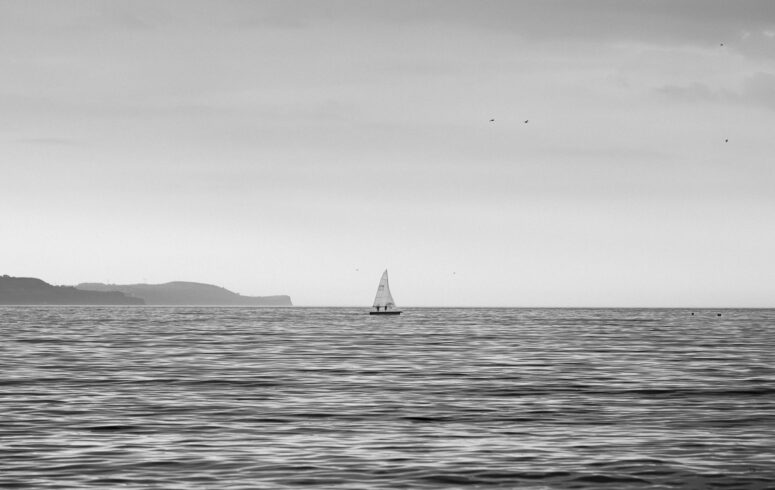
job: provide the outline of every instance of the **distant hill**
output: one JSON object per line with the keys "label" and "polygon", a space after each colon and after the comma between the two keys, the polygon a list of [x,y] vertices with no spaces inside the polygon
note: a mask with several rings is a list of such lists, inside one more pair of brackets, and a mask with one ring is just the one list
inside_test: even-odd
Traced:
{"label": "distant hill", "polygon": [[202,305],[225,306],[292,306],[290,297],[285,295],[254,297],[240,295],[224,288],[208,284],[176,281],[163,284],[133,284],[125,285],[94,283],[81,283],[76,286],[79,290],[92,291],[118,291],[122,293],[143,299],[147,305]]}
{"label": "distant hill", "polygon": [[144,304],[143,300],[136,297],[129,297],[123,293],[115,291],[88,291],[80,290],[70,286],[54,286],[36,278],[12,277],[5,275],[0,277],[0,304],[7,305],[139,305]]}

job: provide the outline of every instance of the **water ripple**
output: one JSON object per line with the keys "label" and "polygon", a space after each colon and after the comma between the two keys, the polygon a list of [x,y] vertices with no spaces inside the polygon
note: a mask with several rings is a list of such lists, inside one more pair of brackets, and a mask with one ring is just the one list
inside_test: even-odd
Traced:
{"label": "water ripple", "polygon": [[410,309],[398,318],[374,318],[357,309],[294,308],[0,307],[0,487],[7,488],[447,488],[775,488],[775,310],[675,310],[551,309]]}

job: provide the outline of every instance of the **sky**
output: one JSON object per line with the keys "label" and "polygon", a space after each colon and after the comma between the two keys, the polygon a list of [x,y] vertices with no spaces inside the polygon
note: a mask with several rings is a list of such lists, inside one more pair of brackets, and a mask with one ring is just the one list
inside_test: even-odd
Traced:
{"label": "sky", "polygon": [[775,2],[699,0],[642,1],[608,0],[171,1],[0,0],[0,274],[40,278],[54,284],[195,281],[216,284],[246,295],[290,294],[296,305],[370,306],[382,271],[387,268],[398,306],[775,307]]}

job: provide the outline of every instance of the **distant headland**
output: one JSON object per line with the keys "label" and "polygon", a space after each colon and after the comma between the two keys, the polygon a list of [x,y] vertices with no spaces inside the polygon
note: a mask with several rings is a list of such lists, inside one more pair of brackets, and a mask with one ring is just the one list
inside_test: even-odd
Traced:
{"label": "distant headland", "polygon": [[264,296],[257,297],[243,296],[218,286],[201,283],[176,281],[162,284],[130,284],[126,285],[95,283],[81,283],[76,286],[79,290],[95,292],[117,291],[130,296],[143,299],[146,305],[184,305],[237,306],[292,306],[291,298],[286,295]]}
{"label": "distant headland", "polygon": [[76,286],[54,286],[38,278],[15,277],[4,275],[0,277],[0,305],[130,305],[253,306],[292,306],[291,297],[284,295],[253,297],[240,295],[224,288],[208,284],[189,282],[171,282],[163,284],[133,284],[125,285],[94,283],[83,283]]}
{"label": "distant headland", "polygon": [[121,292],[115,291],[84,291],[71,286],[54,286],[36,278],[16,277],[0,276],[0,304],[7,305],[140,305],[145,304],[142,299],[135,297],[130,297]]}

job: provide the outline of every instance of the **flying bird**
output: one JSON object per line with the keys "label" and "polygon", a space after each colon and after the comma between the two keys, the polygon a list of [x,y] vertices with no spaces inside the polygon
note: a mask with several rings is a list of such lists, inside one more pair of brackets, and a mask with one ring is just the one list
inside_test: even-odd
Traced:
{"label": "flying bird", "polygon": [[495,119],[490,119],[489,122],[495,122]]}
{"label": "flying bird", "polygon": [[525,120],[524,122],[526,125],[529,121],[530,120]]}
{"label": "flying bird", "polygon": [[720,43],[720,47],[721,45],[723,48],[724,44],[725,43]]}
{"label": "flying bird", "polygon": [[726,143],[730,140],[727,139],[725,139],[725,143]]}

